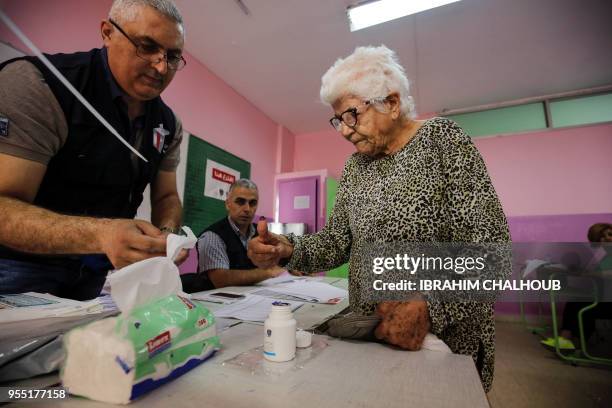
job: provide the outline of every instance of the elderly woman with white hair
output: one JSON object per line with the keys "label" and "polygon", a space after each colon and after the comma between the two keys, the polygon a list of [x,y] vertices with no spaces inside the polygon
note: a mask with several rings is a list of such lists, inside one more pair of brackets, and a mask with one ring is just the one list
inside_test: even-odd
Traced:
{"label": "elderly woman with white hair", "polygon": [[408,79],[394,52],[385,46],[357,48],[352,55],[337,61],[322,78],[321,99],[335,111],[329,123],[357,150],[345,163],[333,212],[325,228],[318,233],[301,237],[275,235],[268,232],[263,221],[258,226],[259,236],[249,243],[249,256],[260,268],[288,260],[287,268],[306,272],[331,269],[349,261],[349,298],[351,311],[363,315],[373,315],[378,305],[378,313],[383,319],[376,330],[376,337],[405,349],[418,350],[428,330],[438,336],[456,353],[472,355],[486,391],[491,388],[494,360],[494,325],[492,304],[484,302],[462,302],[444,303],[431,298],[402,303],[394,302],[372,303],[363,298],[365,280],[357,271],[357,251],[372,243],[417,242],[509,242],[509,232],[505,217],[481,156],[465,132],[453,121],[443,118],[416,120]]}

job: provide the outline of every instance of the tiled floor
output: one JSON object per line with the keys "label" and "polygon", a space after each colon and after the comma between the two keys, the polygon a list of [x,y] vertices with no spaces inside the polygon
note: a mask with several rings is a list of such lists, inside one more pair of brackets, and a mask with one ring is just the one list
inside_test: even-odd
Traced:
{"label": "tiled floor", "polygon": [[[495,377],[493,388],[488,396],[492,408],[550,407],[554,408],[577,407],[583,408],[600,407],[612,407],[612,367],[606,368],[591,366],[573,366],[562,361],[553,353],[543,348],[539,343],[540,338],[528,331],[520,323],[497,322],[497,331]],[[612,352],[612,343],[609,338],[605,343],[597,343],[594,350],[609,356]]]}

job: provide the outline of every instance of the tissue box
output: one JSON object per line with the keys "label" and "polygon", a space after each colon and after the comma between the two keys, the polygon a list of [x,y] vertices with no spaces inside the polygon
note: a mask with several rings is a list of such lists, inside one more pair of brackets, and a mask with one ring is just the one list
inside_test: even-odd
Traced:
{"label": "tissue box", "polygon": [[201,363],[214,354],[220,347],[213,314],[203,307],[180,295],[171,295],[132,310],[117,317],[107,318],[70,331],[64,338],[66,357],[61,373],[62,382],[70,393],[105,402],[126,404],[147,392],[183,374]]}

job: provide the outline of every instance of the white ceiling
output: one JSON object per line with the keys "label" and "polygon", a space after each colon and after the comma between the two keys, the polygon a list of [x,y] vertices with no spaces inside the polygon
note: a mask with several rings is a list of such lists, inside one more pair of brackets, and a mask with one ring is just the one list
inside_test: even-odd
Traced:
{"label": "white ceiling", "polygon": [[350,34],[345,10],[352,0],[243,0],[251,15],[245,15],[234,0],[176,0],[186,21],[188,51],[218,76],[272,119],[297,134],[327,129],[330,110],[319,102],[320,77],[337,58],[349,55],[356,46],[384,44],[397,51],[412,83],[418,112],[427,113],[567,91],[589,87],[612,84],[612,0],[466,0],[355,32]]}

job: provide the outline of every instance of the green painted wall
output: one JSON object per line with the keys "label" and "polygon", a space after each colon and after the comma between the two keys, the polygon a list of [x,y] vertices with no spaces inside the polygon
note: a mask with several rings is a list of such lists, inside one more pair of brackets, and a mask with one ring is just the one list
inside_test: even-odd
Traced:
{"label": "green painted wall", "polygon": [[183,205],[184,211],[184,225],[189,225],[196,235],[200,233],[208,226],[227,215],[224,202],[204,195],[205,174],[207,158],[227,166],[240,172],[240,177],[250,178],[250,163],[191,134],[189,141],[187,160],[185,185]]}
{"label": "green painted wall", "polygon": [[[332,178],[326,178],[326,220],[329,220],[330,215],[333,208],[335,204],[336,194],[338,186],[338,182]],[[331,277],[335,277],[348,278],[348,263],[347,263],[335,269],[327,271],[326,276]]]}
{"label": "green painted wall", "polygon": [[553,101],[550,105],[553,127],[560,127],[612,121],[612,93],[590,96],[565,100]]}

